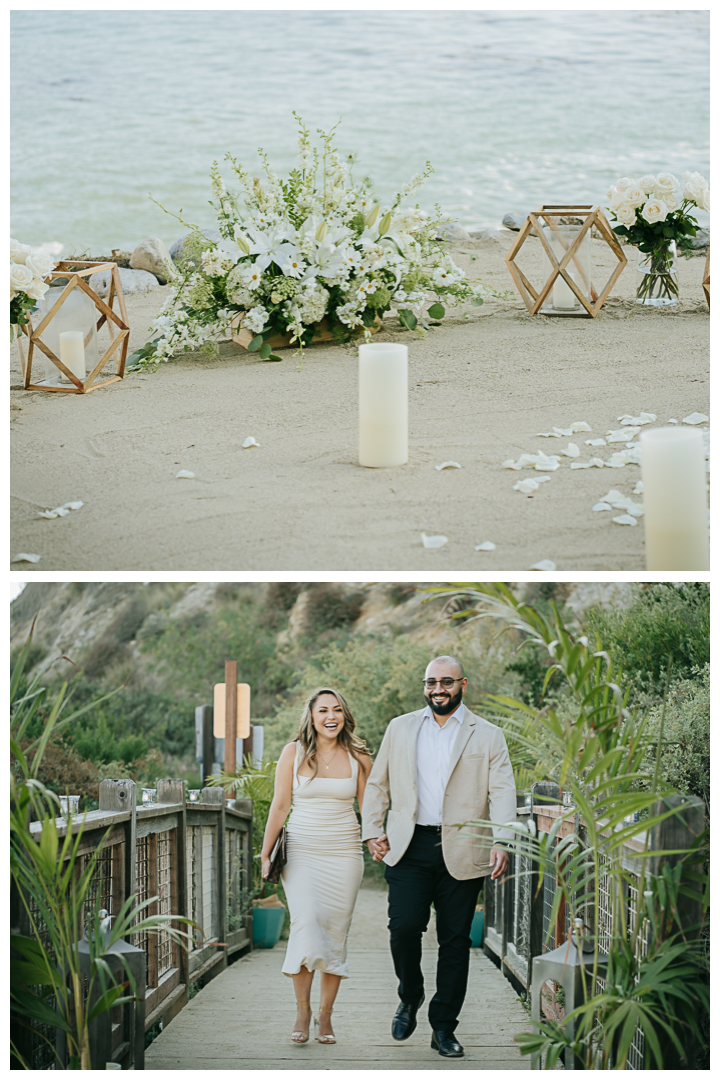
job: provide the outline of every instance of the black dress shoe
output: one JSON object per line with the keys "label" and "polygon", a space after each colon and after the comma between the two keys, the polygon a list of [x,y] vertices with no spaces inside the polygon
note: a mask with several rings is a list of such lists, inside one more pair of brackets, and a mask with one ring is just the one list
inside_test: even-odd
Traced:
{"label": "black dress shoe", "polygon": [[453,1032],[439,1031],[433,1030],[431,1042],[431,1048],[438,1050],[441,1056],[454,1057],[460,1057],[464,1056],[464,1049],[455,1038]]}
{"label": "black dress shoe", "polygon": [[401,1002],[393,1019],[391,1031],[393,1038],[398,1041],[403,1041],[409,1038],[415,1030],[417,1025],[417,1013],[425,999],[423,994],[419,1002],[414,1005],[405,1004]]}

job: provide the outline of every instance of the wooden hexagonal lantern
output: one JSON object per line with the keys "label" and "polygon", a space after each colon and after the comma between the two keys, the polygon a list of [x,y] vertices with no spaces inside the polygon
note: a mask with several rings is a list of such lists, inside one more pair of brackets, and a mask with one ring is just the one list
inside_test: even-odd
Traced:
{"label": "wooden hexagonal lantern", "polygon": [[[595,317],[627,263],[624,253],[599,205],[564,204],[560,205],[544,205],[537,211],[530,213],[506,257],[506,263],[529,313],[561,317]],[[594,227],[619,261],[600,293],[593,285],[590,252],[591,231]],[[517,264],[517,255],[530,235],[539,238],[544,256],[545,283],[537,290]]]}
{"label": "wooden hexagonal lantern", "polygon": [[[18,338],[24,387],[28,389],[84,394],[123,379],[129,339],[127,312],[117,265],[113,263],[69,260],[58,263],[50,275],[51,282],[61,278],[67,282],[64,288],[51,288],[41,302],[37,325],[30,318]],[[85,279],[100,271],[111,271],[107,301],[103,300],[90,286]],[[97,334],[106,325],[110,346],[99,356]],[[37,365],[42,353],[45,369],[45,380],[33,379],[33,364]],[[98,380],[100,374],[113,357],[117,358],[115,374]],[[68,343],[61,339],[68,331],[75,340]],[[113,309],[116,299],[120,314]],[[49,296],[53,292],[60,294],[55,297]]]}

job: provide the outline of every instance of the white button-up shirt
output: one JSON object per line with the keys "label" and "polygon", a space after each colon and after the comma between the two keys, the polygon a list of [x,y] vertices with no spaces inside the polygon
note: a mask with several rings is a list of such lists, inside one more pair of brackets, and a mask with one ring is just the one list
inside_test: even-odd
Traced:
{"label": "white button-up shirt", "polygon": [[435,721],[430,705],[426,708],[417,741],[417,766],[418,800],[416,824],[425,825],[437,825],[442,823],[443,799],[448,776],[451,755],[454,743],[464,719],[465,707],[462,701],[455,712],[448,717],[442,727]]}

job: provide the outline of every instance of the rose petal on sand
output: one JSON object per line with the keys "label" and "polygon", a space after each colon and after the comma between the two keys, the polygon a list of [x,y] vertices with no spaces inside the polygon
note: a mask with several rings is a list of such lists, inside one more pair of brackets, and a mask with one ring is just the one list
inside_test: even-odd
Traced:
{"label": "rose petal on sand", "polygon": [[535,470],[544,472],[555,471],[561,466],[558,460],[547,459],[543,461],[538,461],[535,465]]}
{"label": "rose petal on sand", "polygon": [[42,511],[38,513],[39,517],[47,519],[54,519],[59,516],[57,510],[50,510],[46,511]]}
{"label": "rose petal on sand", "polygon": [[568,457],[575,458],[580,457],[580,450],[578,446],[573,443],[569,443],[567,447],[561,450],[561,454]]}
{"label": "rose petal on sand", "polygon": [[448,542],[448,537],[441,535],[428,536],[424,532],[421,534],[423,545],[426,549],[436,549],[442,547]]}
{"label": "rose petal on sand", "polygon": [[256,441],[254,437],[248,436],[244,441],[241,448],[260,447],[260,444]]}
{"label": "rose petal on sand", "polygon": [[612,519],[613,522],[619,524],[619,525],[636,526],[638,522],[636,518],[629,514],[624,514],[619,516]]}
{"label": "rose petal on sand", "polygon": [[589,424],[583,421],[573,422],[571,425],[571,430],[572,434],[584,432],[589,432],[592,430]]}
{"label": "rose petal on sand", "polygon": [[672,419],[668,419],[667,423],[670,424],[677,424],[678,422],[678,420],[674,418],[670,418]]}
{"label": "rose petal on sand", "polygon": [[628,427],[624,429],[616,430],[610,430],[606,432],[606,438],[608,443],[612,443],[625,442],[639,434],[640,428],[636,426],[634,427]]}
{"label": "rose petal on sand", "polygon": [[658,417],[654,414],[642,412],[636,418],[629,414],[625,414],[617,418],[622,425],[638,425],[642,426],[656,421]]}
{"label": "rose petal on sand", "polygon": [[504,468],[513,470],[518,471],[523,467],[511,458],[502,463]]}
{"label": "rose petal on sand", "polygon": [[540,560],[531,566],[529,570],[546,571],[552,572],[556,570],[556,565],[551,560]]}
{"label": "rose petal on sand", "polygon": [[525,494],[529,494],[538,489],[539,484],[535,479],[526,479],[520,480],[513,485],[513,489]]}
{"label": "rose petal on sand", "polygon": [[441,471],[448,468],[459,469],[463,467],[459,463],[452,461],[446,461],[439,465],[435,466],[436,470]]}
{"label": "rose petal on sand", "polygon": [[611,505],[604,501],[600,501],[592,507],[592,510],[598,512],[612,509]]}
{"label": "rose petal on sand", "polygon": [[608,503],[611,507],[624,508],[626,503],[627,497],[622,495],[620,491],[616,489],[611,489],[606,495],[601,498],[601,501]]}
{"label": "rose petal on sand", "polygon": [[183,478],[190,479],[195,478],[195,474],[193,472],[185,470],[180,470],[176,476],[176,478]]}
{"label": "rose petal on sand", "polygon": [[78,510],[83,507],[84,504],[83,501],[78,500],[76,501],[65,503],[63,508],[70,510]]}
{"label": "rose petal on sand", "polygon": [[709,417],[703,414],[695,412],[682,419],[682,424],[692,425],[696,425],[709,422]]}
{"label": "rose petal on sand", "polygon": [[12,560],[13,563],[22,562],[37,563],[41,557],[37,554],[19,553]]}
{"label": "rose petal on sand", "polygon": [[638,480],[633,490],[633,494],[644,494],[644,489],[643,480]]}
{"label": "rose petal on sand", "polygon": [[606,440],[602,438],[595,439],[585,440],[585,444],[591,446],[606,446]]}
{"label": "rose petal on sand", "polygon": [[575,462],[571,462],[570,469],[578,469],[582,468],[584,469],[594,467],[600,468],[604,467],[605,462],[599,458],[591,458],[587,463]]}
{"label": "rose petal on sand", "polygon": [[474,547],[476,551],[491,551],[496,549],[496,545],[490,541],[486,541]]}
{"label": "rose petal on sand", "polygon": [[553,432],[537,433],[537,437],[546,437],[559,438],[564,437],[560,431],[551,431]]}
{"label": "rose petal on sand", "polygon": [[62,517],[69,515],[69,510],[64,507],[57,507],[54,511],[57,516]]}

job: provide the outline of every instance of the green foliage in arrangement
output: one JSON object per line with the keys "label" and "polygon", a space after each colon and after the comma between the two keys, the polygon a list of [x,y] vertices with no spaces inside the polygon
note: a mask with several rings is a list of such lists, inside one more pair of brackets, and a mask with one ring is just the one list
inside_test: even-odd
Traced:
{"label": "green foliage in arrangement", "polygon": [[[67,680],[52,693],[36,679],[28,683],[25,674],[32,638],[20,653],[11,678],[11,717],[10,866],[15,926],[22,910],[30,933],[11,932],[10,990],[12,1019],[20,1028],[35,1025],[34,1031],[55,1051],[55,1040],[43,1034],[42,1026],[65,1032],[70,1068],[91,1069],[89,1025],[98,1016],[135,999],[137,991],[130,970],[126,968],[124,981],[117,983],[104,956],[111,945],[132,933],[165,933],[183,947],[188,934],[172,926],[172,922],[189,923],[184,917],[145,915],[145,910],[159,898],[153,897],[139,904],[134,896],[128,897],[107,931],[101,930],[100,908],[102,891],[98,886],[102,842],[89,859],[79,855],[84,830],[58,829],[59,799],[39,778],[43,759],[55,736],[92,709],[92,702],[67,715]],[[90,971],[88,982],[81,971],[78,936],[84,929],[89,951]],[[14,1067],[32,1069],[15,1040],[10,1040]],[[29,735],[43,708],[45,719],[35,739]],[[42,823],[39,838],[30,831],[30,820]],[[58,1059],[55,1067],[66,1068],[66,1063]],[[98,996],[93,1006],[89,1005],[97,988]]]}
{"label": "green foliage in arrangement", "polygon": [[[630,692],[609,653],[593,645],[585,635],[569,630],[555,603],[548,618],[535,607],[519,601],[504,584],[467,584],[459,591],[432,589],[427,591],[451,598],[461,595],[465,603],[458,616],[499,619],[545,652],[548,662],[546,684],[554,674],[563,685],[563,712],[550,702],[541,710],[507,694],[489,695],[487,703],[531,759],[549,758],[562,789],[571,793],[572,808],[545,834],[518,823],[513,848],[537,865],[540,888],[546,873],[557,879],[548,932],[548,938],[563,900],[572,921],[580,919],[588,946],[583,1001],[567,1016],[575,1025],[573,1037],[558,1022],[535,1023],[535,1031],[516,1036],[522,1052],[543,1054],[545,1068],[557,1068],[563,1054],[573,1055],[579,1068],[624,1069],[637,1028],[644,1034],[645,1068],[694,1068],[707,1036],[709,1012],[709,955],[706,928],[709,907],[708,830],[682,847],[664,851],[653,838],[664,821],[684,814],[685,800],[661,776],[666,708],[657,715],[630,705]],[[607,965],[604,988],[599,990],[600,930],[596,930],[601,878],[607,879],[609,911],[604,925]],[[634,838],[644,839],[637,882],[623,863],[623,847]],[[561,826],[578,814],[584,833],[561,836]],[[627,902],[627,885],[635,886],[639,900],[632,915]],[[644,937],[648,942],[646,956],[638,945]]]}

